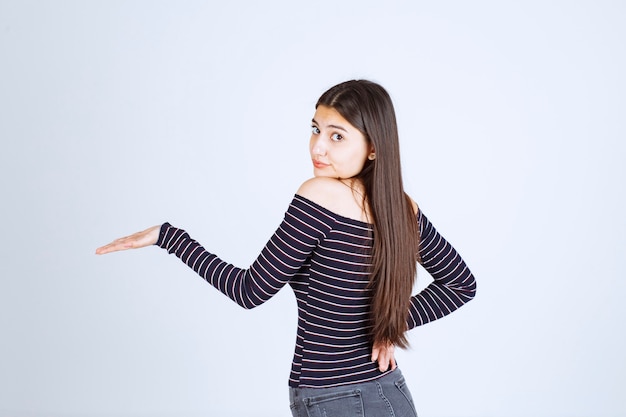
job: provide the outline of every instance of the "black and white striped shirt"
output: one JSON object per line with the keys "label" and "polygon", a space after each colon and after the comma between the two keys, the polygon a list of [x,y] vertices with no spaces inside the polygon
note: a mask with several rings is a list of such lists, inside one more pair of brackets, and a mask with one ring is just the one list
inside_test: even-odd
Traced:
{"label": "black and white striped shirt", "polygon": [[[298,321],[297,338],[289,383],[293,387],[329,387],[372,380],[384,375],[371,360],[371,345],[368,326],[370,299],[368,270],[372,245],[372,225],[341,216],[299,195],[295,195],[281,224],[249,269],[242,269],[225,262],[205,249],[185,232],[166,223],[162,226],[157,244],[175,255],[220,291],[245,308],[253,308],[267,301],[287,283],[292,287],[298,303]],[[439,234],[420,210],[417,217],[420,227],[420,262],[435,280],[412,298],[407,320],[409,329],[445,316],[473,298],[476,286],[474,277],[454,248]]]}

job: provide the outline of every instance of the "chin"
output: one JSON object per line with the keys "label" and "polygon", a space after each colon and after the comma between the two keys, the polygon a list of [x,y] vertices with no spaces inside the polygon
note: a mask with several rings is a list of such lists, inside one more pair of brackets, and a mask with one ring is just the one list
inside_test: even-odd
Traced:
{"label": "chin", "polygon": [[314,167],[313,174],[316,177],[325,177],[330,176],[326,173],[325,173],[323,169],[315,168]]}

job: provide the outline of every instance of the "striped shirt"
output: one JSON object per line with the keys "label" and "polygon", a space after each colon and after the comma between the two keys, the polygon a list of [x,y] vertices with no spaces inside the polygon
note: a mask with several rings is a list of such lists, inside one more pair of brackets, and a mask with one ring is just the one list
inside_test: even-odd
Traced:
{"label": "striped shirt", "polygon": [[[372,245],[372,225],[339,215],[299,195],[295,195],[280,225],[258,257],[248,269],[242,269],[226,262],[206,250],[183,230],[173,227],[168,222],[162,225],[157,245],[174,254],[216,288],[244,308],[249,309],[266,302],[287,283],[291,286],[297,299],[298,311],[297,338],[289,382],[291,387],[329,387],[372,380],[384,375],[370,359],[372,348],[369,333],[370,292],[368,271]],[[407,320],[409,329],[446,316],[474,297],[476,285],[473,275],[454,248],[439,234],[420,210],[417,216],[420,228],[420,262],[433,278],[433,282],[411,299]]]}

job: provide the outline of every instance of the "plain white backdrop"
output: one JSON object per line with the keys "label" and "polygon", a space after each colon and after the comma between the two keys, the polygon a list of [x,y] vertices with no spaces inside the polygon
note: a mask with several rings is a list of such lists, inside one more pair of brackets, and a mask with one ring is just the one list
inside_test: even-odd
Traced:
{"label": "plain white backdrop", "polygon": [[[286,1],[0,1],[0,219],[0,416],[157,416],[289,416],[287,381],[295,338],[296,304],[289,287],[255,311],[244,311],[193,274],[183,264],[157,247],[97,257],[95,248],[115,238],[167,220],[185,229],[212,251],[240,266],[249,266],[279,223],[296,188],[312,174],[307,148],[314,102],[325,89],[348,78],[367,78],[381,83],[391,93],[398,114],[406,187],[438,229],[460,251],[478,279],[478,297],[454,315],[410,332],[412,349],[397,355],[422,417],[613,417],[626,415],[625,267],[626,91],[626,5],[617,1],[333,1],[300,2]],[[421,272],[418,285],[426,285],[429,277]]]}

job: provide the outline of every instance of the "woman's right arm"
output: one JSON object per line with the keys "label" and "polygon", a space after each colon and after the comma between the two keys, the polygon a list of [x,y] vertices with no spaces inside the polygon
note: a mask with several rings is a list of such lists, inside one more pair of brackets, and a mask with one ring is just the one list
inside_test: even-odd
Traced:
{"label": "woman's right arm", "polygon": [[292,201],[279,227],[269,240],[260,254],[249,268],[243,269],[226,262],[204,248],[187,233],[166,223],[156,230],[151,228],[125,238],[118,239],[110,244],[98,249],[97,253],[104,253],[136,247],[140,247],[138,241],[145,247],[147,242],[152,242],[176,256],[217,289],[241,306],[248,309],[258,306],[271,298],[295,275],[330,228],[328,219],[323,218],[310,204],[296,196]]}

